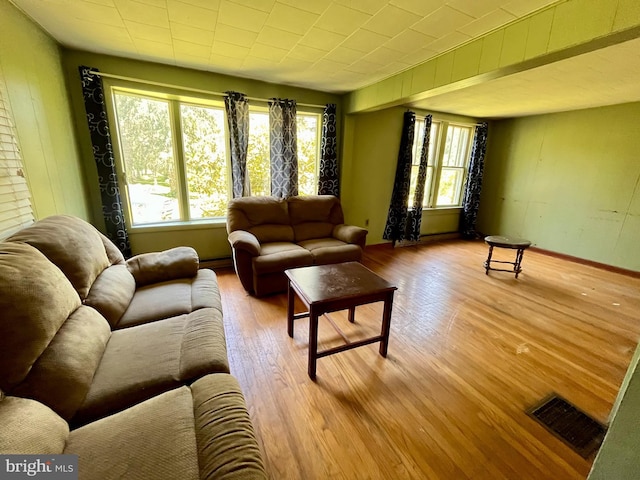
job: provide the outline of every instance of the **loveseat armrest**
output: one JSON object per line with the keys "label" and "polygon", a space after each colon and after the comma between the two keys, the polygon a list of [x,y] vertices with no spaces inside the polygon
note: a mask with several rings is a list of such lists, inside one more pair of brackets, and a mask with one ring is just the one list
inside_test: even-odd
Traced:
{"label": "loveseat armrest", "polygon": [[137,287],[167,281],[182,278],[189,278],[193,277],[197,274],[199,266],[199,258],[197,253],[192,247],[176,247],[160,252],[156,252],[141,254],[135,256],[127,260],[127,267],[135,279]]}
{"label": "loveseat armrest", "polygon": [[242,230],[237,230],[230,233],[228,237],[229,242],[233,248],[233,249],[246,251],[250,256],[259,256],[261,248],[258,239],[250,232]]}
{"label": "loveseat armrest", "polygon": [[367,230],[360,227],[349,225],[343,224],[339,224],[334,227],[332,233],[333,237],[346,243],[354,244],[358,245],[362,248],[364,248],[366,239],[366,235],[369,234]]}

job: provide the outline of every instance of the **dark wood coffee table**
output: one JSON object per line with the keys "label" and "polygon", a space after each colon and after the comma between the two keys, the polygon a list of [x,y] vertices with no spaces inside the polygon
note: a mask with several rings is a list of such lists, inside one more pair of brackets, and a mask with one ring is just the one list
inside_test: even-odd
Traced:
{"label": "dark wood coffee table", "polygon": [[[289,337],[294,337],[294,319],[310,317],[308,376],[315,381],[317,359],[326,356],[380,341],[379,354],[386,358],[387,353],[393,298],[396,287],[357,262],[348,262],[337,264],[305,267],[286,270],[285,274],[288,278],[288,307],[287,316]],[[348,319],[352,324],[355,320],[355,306],[372,303],[380,301],[384,302],[382,326],[380,335],[352,342],[318,352],[317,336],[318,332],[318,319],[322,314],[349,309]],[[308,312],[294,314],[294,293],[307,306]]]}

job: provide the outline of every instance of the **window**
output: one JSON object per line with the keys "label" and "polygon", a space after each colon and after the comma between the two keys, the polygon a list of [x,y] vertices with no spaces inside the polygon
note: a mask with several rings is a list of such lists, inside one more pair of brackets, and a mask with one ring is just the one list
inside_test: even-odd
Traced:
{"label": "window", "polygon": [[0,70],[0,239],[6,238],[34,221],[30,200],[30,194],[24,174],[16,133],[13,126],[12,117],[2,74]]}
{"label": "window", "polygon": [[[423,204],[423,208],[452,207],[457,207],[461,205],[464,182],[466,178],[470,155],[471,137],[473,130],[473,126],[453,124],[448,122],[434,122],[431,126],[426,178]],[[412,205],[417,182],[420,159],[420,155],[424,134],[424,120],[417,120],[415,127],[409,205]]]}
{"label": "window", "polygon": [[[224,217],[231,194],[231,176],[227,150],[229,142],[226,130],[225,110],[221,103],[169,98],[164,98],[151,93],[114,89],[113,94],[117,141],[121,165],[124,196],[129,209],[131,222],[134,226],[154,223],[189,221]],[[249,115],[250,124],[247,169],[252,195],[270,195],[269,115],[267,109],[252,106]],[[297,122],[299,177],[299,191],[300,195],[316,193],[317,185],[317,166],[319,154],[320,114],[298,113]]]}

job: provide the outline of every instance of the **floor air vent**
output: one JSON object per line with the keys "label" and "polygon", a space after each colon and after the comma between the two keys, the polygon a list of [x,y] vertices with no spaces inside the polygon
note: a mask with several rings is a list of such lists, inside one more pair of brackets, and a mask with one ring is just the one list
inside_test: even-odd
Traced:
{"label": "floor air vent", "polygon": [[539,405],[528,411],[529,414],[583,457],[588,458],[597,450],[602,442],[606,431],[605,427],[562,398],[554,394]]}

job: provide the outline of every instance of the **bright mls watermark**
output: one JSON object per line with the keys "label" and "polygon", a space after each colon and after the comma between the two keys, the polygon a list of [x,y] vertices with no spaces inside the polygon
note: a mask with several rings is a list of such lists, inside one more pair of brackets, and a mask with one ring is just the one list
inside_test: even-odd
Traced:
{"label": "bright mls watermark", "polygon": [[78,480],[78,455],[64,455],[0,455],[0,480],[27,479],[71,480]]}

